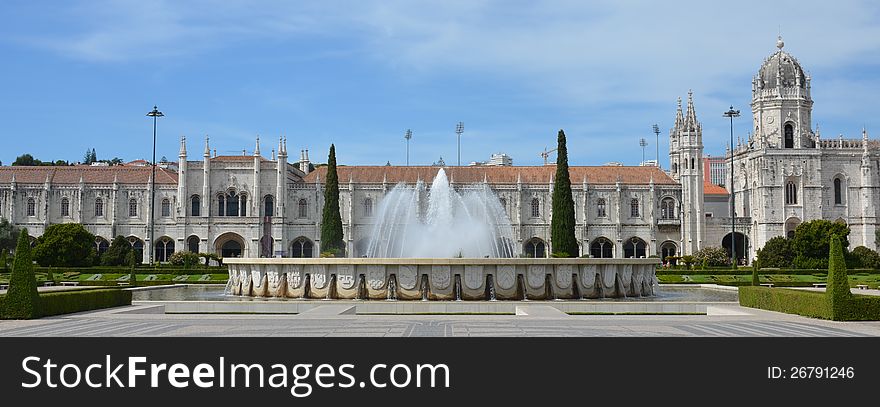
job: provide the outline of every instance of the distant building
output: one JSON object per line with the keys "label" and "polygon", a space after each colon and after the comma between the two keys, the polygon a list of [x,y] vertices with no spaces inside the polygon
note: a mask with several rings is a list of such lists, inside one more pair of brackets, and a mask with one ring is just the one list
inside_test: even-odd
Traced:
{"label": "distant building", "polygon": [[726,163],[726,158],[722,156],[706,156],[704,159],[704,173],[709,175],[709,181],[711,184],[724,187],[726,184],[727,171],[729,167]]}
{"label": "distant building", "polygon": [[658,162],[657,160],[645,160],[639,165],[642,166],[650,166],[659,167]]}

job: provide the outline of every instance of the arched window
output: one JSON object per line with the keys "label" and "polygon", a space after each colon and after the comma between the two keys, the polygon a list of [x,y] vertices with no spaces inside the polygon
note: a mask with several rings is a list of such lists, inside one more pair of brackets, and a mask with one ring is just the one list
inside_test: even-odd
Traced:
{"label": "arched window", "polygon": [[590,248],[590,253],[592,257],[597,258],[613,258],[613,243],[605,237],[601,237],[592,241]]}
{"label": "arched window", "polygon": [[274,216],[274,200],[272,196],[271,195],[267,195],[264,200],[264,216],[265,216],[269,217]]}
{"label": "arched window", "polygon": [[784,127],[784,148],[794,148],[794,138],[793,127],[790,123],[786,123]]}
{"label": "arched window", "polygon": [[104,215],[104,207],[102,198],[96,198],[95,203],[95,216],[98,217],[103,217]]}
{"label": "arched window", "polygon": [[226,194],[218,196],[219,209],[218,216],[239,216],[240,211],[244,217],[244,209],[246,201],[245,195],[238,195],[231,191]]}
{"label": "arched window", "polygon": [[291,245],[291,257],[298,258],[309,258],[313,257],[313,243],[304,237],[300,237],[293,241]]}
{"label": "arched window", "polygon": [[132,198],[129,202],[129,216],[132,217],[137,217],[138,215],[138,204],[136,199]]}
{"label": "arched window", "polygon": [[603,198],[599,198],[597,201],[597,217],[602,218],[603,218],[607,217],[606,204],[606,200]]}
{"label": "arched window", "polygon": [[671,198],[668,197],[661,200],[661,219],[676,219],[675,205],[675,201]]}
{"label": "arched window", "polygon": [[535,237],[526,242],[524,249],[527,257],[534,258],[542,258],[546,257],[546,246],[543,240],[539,238]]}
{"label": "arched window", "polygon": [[170,217],[170,201],[167,199],[163,199],[161,203],[161,216],[164,217]]}
{"label": "arched window", "polygon": [[672,167],[674,175],[678,173],[678,165],[677,163],[673,163]]}
{"label": "arched window", "polygon": [[143,254],[144,246],[144,242],[135,236],[132,236],[127,239],[132,244],[132,249],[135,253],[136,259],[140,259],[138,261],[142,262],[144,257],[144,252]]}
{"label": "arched window", "polygon": [[171,256],[175,250],[174,244],[174,240],[168,237],[164,237],[159,239],[156,245],[155,250],[155,256],[154,258],[156,262],[168,262]]}
{"label": "arched window", "polygon": [[189,252],[194,253],[199,253],[199,248],[200,240],[198,236],[192,235],[194,236],[190,236],[187,240],[187,247]]}
{"label": "arched window", "polygon": [[28,198],[26,208],[26,212],[27,216],[31,217],[35,216],[35,199],[33,198]]}
{"label": "arched window", "polygon": [[639,217],[640,215],[640,211],[639,200],[635,198],[633,198],[630,205],[631,207],[631,217]]}
{"label": "arched window", "polygon": [[540,216],[540,203],[538,199],[539,198],[533,198],[531,201],[531,217],[536,218]]}
{"label": "arched window", "polygon": [[785,188],[785,203],[789,205],[794,205],[798,203],[797,192],[797,188],[796,184],[792,181],[788,181]]}
{"label": "arched window", "polygon": [[200,211],[201,207],[200,196],[198,195],[193,195],[191,198],[191,208],[190,215],[193,216],[200,216]]}
{"label": "arched window", "polygon": [[61,216],[65,217],[69,217],[70,215],[70,204],[68,198],[64,197],[66,198],[62,198],[61,203]]}
{"label": "arched window", "polygon": [[499,202],[502,208],[506,213],[507,211],[507,202],[505,198],[501,197],[499,197]]}
{"label": "arched window", "polygon": [[633,237],[624,243],[624,258],[641,258],[646,257],[646,245],[645,241],[637,237]]}
{"label": "arched window", "polygon": [[101,255],[109,249],[109,243],[103,238],[99,236],[95,238],[95,241],[97,254]]}
{"label": "arched window", "polygon": [[672,257],[676,256],[676,244],[670,241],[667,241],[662,244],[660,249],[661,253],[661,260],[666,262],[667,257]]}
{"label": "arched window", "polygon": [[692,158],[690,160],[690,168],[691,170],[695,169],[695,160],[696,159]]}
{"label": "arched window", "polygon": [[372,216],[373,206],[373,202],[371,198],[366,198],[363,203],[364,207],[364,216],[366,217],[370,217]]}
{"label": "arched window", "polygon": [[834,181],[834,203],[838,205],[842,204],[843,202],[843,198],[842,183],[840,178],[835,178]]}
{"label": "arched window", "polygon": [[242,193],[239,197],[239,216],[243,216],[242,217],[246,216],[247,210],[247,195]]}
{"label": "arched window", "polygon": [[305,218],[307,217],[308,209],[308,204],[306,199],[300,199],[298,202],[298,218]]}
{"label": "arched window", "polygon": [[243,248],[240,242],[234,239],[230,239],[224,243],[221,247],[221,256],[225,258],[242,257]]}

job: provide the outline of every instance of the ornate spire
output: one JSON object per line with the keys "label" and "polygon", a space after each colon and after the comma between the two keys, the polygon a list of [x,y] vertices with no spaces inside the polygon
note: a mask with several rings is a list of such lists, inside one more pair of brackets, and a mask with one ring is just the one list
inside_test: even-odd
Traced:
{"label": "ornate spire", "polygon": [[283,137],[281,136],[279,136],[278,153],[278,157],[286,156],[286,153],[283,148]]}
{"label": "ornate spire", "polygon": [[260,142],[259,135],[257,135],[256,138],[256,142],[255,149],[253,154],[255,157],[260,156]]}
{"label": "ornate spire", "polygon": [[210,150],[209,141],[209,137],[207,134],[205,137],[205,147],[203,155],[205,158],[209,158],[211,154]]}
{"label": "ornate spire", "polygon": [[781,35],[780,34],[777,38],[776,47],[781,51],[785,45],[783,39]]}
{"label": "ornate spire", "polygon": [[688,130],[693,131],[697,129],[698,125],[693,100],[693,94],[692,90],[688,90],[688,97],[687,110],[685,118],[685,123]]}
{"label": "ornate spire", "polygon": [[677,102],[677,109],[675,123],[675,129],[678,130],[683,123],[682,102],[681,97],[678,97]]}

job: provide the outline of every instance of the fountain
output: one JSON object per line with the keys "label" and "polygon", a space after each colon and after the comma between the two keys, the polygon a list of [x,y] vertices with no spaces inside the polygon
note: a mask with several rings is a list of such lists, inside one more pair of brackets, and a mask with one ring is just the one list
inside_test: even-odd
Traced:
{"label": "fountain", "polygon": [[268,280],[278,282],[271,295],[289,298],[307,298],[377,300],[560,300],[653,295],[656,289],[655,267],[660,263],[658,258],[519,258],[513,226],[498,198],[485,182],[453,188],[444,170],[440,168],[429,186],[421,181],[411,184],[399,183],[380,200],[376,215],[376,220],[365,250],[365,258],[225,258],[230,274],[227,292],[247,296],[262,296],[270,290],[255,290]]}

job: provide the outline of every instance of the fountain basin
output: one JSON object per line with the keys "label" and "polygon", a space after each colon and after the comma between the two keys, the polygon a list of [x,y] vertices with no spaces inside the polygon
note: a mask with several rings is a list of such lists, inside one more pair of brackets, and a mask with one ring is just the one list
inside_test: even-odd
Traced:
{"label": "fountain basin", "polygon": [[228,293],[247,296],[325,299],[470,300],[539,300],[652,296],[656,286],[655,270],[660,259],[526,258],[231,258],[223,260],[229,271]]}

